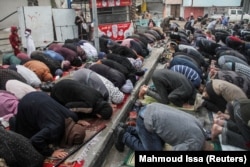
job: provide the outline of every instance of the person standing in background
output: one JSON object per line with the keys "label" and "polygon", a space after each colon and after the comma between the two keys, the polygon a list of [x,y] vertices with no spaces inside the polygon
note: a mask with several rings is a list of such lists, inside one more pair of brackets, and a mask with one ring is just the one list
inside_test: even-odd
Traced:
{"label": "person standing in background", "polygon": [[18,28],[15,26],[11,26],[11,34],[9,36],[9,41],[13,49],[15,55],[16,55],[21,52],[20,49],[21,42],[18,34]]}
{"label": "person standing in background", "polygon": [[144,19],[152,19],[152,15],[151,14],[148,10],[144,13],[143,18]]}
{"label": "person standing in background", "polygon": [[208,30],[205,32],[206,38],[207,39],[213,41],[215,41],[215,37],[210,30]]}
{"label": "person standing in background", "polygon": [[25,31],[26,45],[27,50],[27,54],[30,58],[31,53],[36,50],[35,45],[33,39],[31,35],[31,29],[26,28]]}
{"label": "person standing in background", "polygon": [[82,14],[76,16],[75,19],[75,24],[77,25],[78,29],[78,38],[81,39],[88,40],[87,30],[87,26],[86,21],[83,17],[83,13],[80,13]]}
{"label": "person standing in background", "polygon": [[216,20],[210,21],[207,26],[206,29],[212,31],[210,32],[214,33],[215,28],[219,22],[221,20],[217,19]]}
{"label": "person standing in background", "polygon": [[221,19],[221,24],[222,28],[221,26],[222,29],[227,29],[229,20],[229,17],[228,17],[223,14],[223,15]]}
{"label": "person standing in background", "polygon": [[153,19],[149,19],[148,25],[149,29],[150,29],[156,26],[156,24]]}

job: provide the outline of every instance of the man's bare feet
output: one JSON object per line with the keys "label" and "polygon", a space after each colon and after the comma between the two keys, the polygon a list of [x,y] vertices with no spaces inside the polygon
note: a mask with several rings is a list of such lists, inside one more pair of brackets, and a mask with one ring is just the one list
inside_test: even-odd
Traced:
{"label": "man's bare feet", "polygon": [[211,139],[214,140],[218,135],[222,133],[223,126],[222,128],[221,126],[217,124],[213,124],[211,131]]}
{"label": "man's bare feet", "polygon": [[148,86],[144,85],[142,86],[141,87],[139,93],[139,99],[144,99],[144,95],[145,95],[148,88]]}

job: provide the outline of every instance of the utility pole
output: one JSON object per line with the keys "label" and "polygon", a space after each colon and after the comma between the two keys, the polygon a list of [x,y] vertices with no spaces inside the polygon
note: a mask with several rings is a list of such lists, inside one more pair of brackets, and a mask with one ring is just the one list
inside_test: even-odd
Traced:
{"label": "utility pole", "polygon": [[[241,21],[243,20],[244,12],[245,12],[244,9],[244,5],[243,7],[241,17]],[[243,0],[242,1],[243,6],[245,3],[245,1]]]}
{"label": "utility pole", "polygon": [[243,15],[247,13],[248,15],[250,12],[250,0],[242,0],[242,4],[243,8],[242,13],[241,20],[243,20]]}
{"label": "utility pole", "polygon": [[94,37],[94,45],[98,52],[100,51],[99,41],[98,26],[98,20],[97,9],[96,0],[92,0],[92,13],[94,28],[94,33],[93,31],[94,35],[93,33]]}
{"label": "utility pole", "polygon": [[68,4],[67,5],[68,9],[71,9],[71,0],[64,1]]}

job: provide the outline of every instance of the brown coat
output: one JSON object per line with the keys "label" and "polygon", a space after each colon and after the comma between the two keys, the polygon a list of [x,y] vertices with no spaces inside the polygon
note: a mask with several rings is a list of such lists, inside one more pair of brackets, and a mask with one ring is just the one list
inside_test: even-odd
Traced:
{"label": "brown coat", "polygon": [[212,82],[214,90],[217,95],[221,95],[227,102],[229,102],[233,100],[242,99],[247,99],[247,97],[246,95],[241,88],[229,82],[222,80],[217,79],[213,79],[213,82]]}
{"label": "brown coat", "polygon": [[42,62],[41,62],[37,60],[30,60],[24,64],[23,65],[33,71],[38,77],[41,81],[45,82],[49,81],[53,81],[53,76],[50,71],[50,70],[47,65]]}
{"label": "brown coat", "polygon": [[[247,97],[245,93],[243,92],[241,88],[229,82],[222,80],[216,79],[212,79],[211,81],[206,84],[206,90],[203,95],[205,100],[202,105],[208,109],[214,112],[218,112],[219,111],[224,112],[226,108],[227,103],[232,101],[233,100],[243,99],[247,99]],[[209,96],[206,96],[206,92],[207,94]]]}

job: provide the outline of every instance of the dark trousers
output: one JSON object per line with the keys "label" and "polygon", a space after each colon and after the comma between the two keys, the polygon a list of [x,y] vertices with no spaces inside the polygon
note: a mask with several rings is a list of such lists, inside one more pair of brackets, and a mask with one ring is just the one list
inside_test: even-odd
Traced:
{"label": "dark trousers", "polygon": [[136,127],[128,127],[123,137],[123,141],[125,145],[126,145],[133,150],[138,151],[162,151],[164,144],[164,143],[160,137],[155,133],[152,132],[152,133],[148,131],[145,127],[143,118],[140,115],[137,119],[136,123]]}
{"label": "dark trousers", "polygon": [[[243,136],[247,136],[249,137],[250,133],[249,134],[250,129],[248,128],[247,130],[246,124],[244,128],[243,124],[242,123],[244,122],[237,120],[239,121],[234,122],[232,121],[228,121],[227,124],[225,132],[225,136],[222,136],[222,143],[225,144],[230,145],[244,149],[246,149],[250,150],[249,146],[248,148],[247,145],[247,141],[245,137]],[[235,118],[236,120],[238,119],[236,118]],[[242,133],[243,131],[244,135]],[[249,138],[248,139],[249,142]]]}

